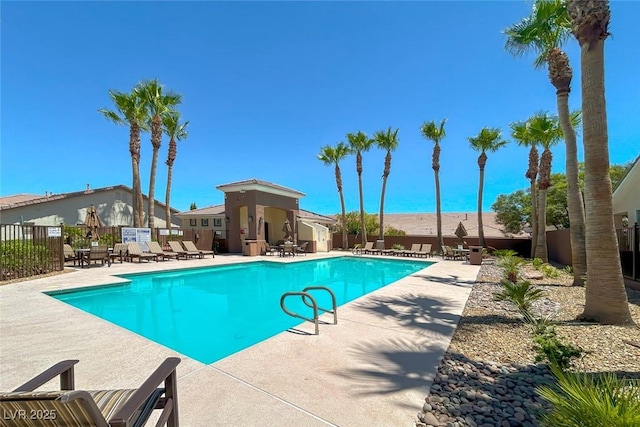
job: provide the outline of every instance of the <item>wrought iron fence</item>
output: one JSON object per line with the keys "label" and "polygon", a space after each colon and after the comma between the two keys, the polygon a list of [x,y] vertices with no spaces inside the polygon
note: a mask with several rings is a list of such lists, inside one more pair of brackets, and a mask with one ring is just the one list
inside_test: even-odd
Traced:
{"label": "wrought iron fence", "polygon": [[623,274],[625,276],[636,280],[640,280],[640,224],[636,224],[632,226],[616,230]]}
{"label": "wrought iron fence", "polygon": [[45,274],[50,272],[63,270],[64,264],[62,227],[54,227],[30,225],[2,224],[0,228],[0,281],[3,281]]}

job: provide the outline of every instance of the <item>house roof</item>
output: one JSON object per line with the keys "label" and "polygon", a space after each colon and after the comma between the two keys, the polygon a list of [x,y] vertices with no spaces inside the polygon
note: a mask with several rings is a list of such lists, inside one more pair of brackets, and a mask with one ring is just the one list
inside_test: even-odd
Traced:
{"label": "house roof", "polygon": [[315,213],[307,210],[299,209],[299,218],[305,220],[310,220],[320,222],[330,223],[332,224],[337,222],[336,218]]}
{"label": "house roof", "polygon": [[621,187],[624,187],[623,183],[630,177],[632,172],[640,164],[640,154],[634,161],[632,165],[627,170],[625,174],[622,178],[618,183],[613,191],[612,195],[615,195],[617,190]]}
{"label": "house roof", "polygon": [[220,204],[218,205],[214,205],[202,208],[185,211],[176,214],[177,217],[181,218],[185,217],[198,216],[198,217],[210,215],[214,216],[219,215],[224,216],[225,210],[225,204]]}
{"label": "house roof", "polygon": [[[115,186],[105,187],[94,189],[89,189],[82,191],[54,194],[48,194],[44,196],[23,194],[19,195],[8,196],[0,197],[0,210],[6,210],[24,206],[41,204],[53,201],[82,196],[85,195],[116,190],[132,193],[132,189],[130,187],[123,185],[117,185]],[[156,200],[156,203],[160,206],[164,207],[166,205]],[[178,209],[170,208],[173,213],[178,212]],[[142,194],[144,199],[149,199],[146,195]]]}
{"label": "house roof", "polygon": [[217,189],[226,193],[231,192],[239,192],[252,190],[281,195],[298,199],[305,196],[305,194],[296,190],[295,190],[266,181],[255,179],[246,180],[229,183],[216,186]]}

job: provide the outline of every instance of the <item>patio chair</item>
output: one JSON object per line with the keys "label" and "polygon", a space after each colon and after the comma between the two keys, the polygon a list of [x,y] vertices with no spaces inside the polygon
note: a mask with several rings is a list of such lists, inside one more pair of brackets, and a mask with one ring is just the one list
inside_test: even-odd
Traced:
{"label": "patio chair", "polygon": [[148,261],[150,260],[154,260],[158,263],[158,255],[151,253],[144,253],[137,241],[132,243],[128,243],[128,253],[132,262],[134,258],[137,258],[139,263],[144,259]]}
{"label": "patio chair", "polygon": [[79,258],[78,256],[72,247],[68,244],[64,244],[63,250],[64,252],[64,260],[65,262],[69,261],[73,261],[73,265],[75,266]]}
{"label": "patio chair", "polygon": [[265,255],[273,255],[274,253],[278,253],[279,249],[277,247],[273,246],[272,247],[269,243],[265,243]]}
{"label": "patio chair", "polygon": [[[181,359],[173,357],[167,359],[136,389],[79,391],[75,389],[74,366],[79,360],[66,360],[58,363],[13,391],[6,393],[0,393],[0,411],[3,415],[2,426],[8,427],[31,426],[85,426],[108,427],[143,426],[150,417],[154,409],[162,409],[157,426],[179,427],[179,418],[177,402],[176,369]],[[34,391],[39,387],[59,376],[60,378],[60,391]]]}
{"label": "patio chair", "polygon": [[293,242],[285,242],[281,251],[280,256],[284,257],[285,256],[293,256],[295,255]]}
{"label": "patio chair", "polygon": [[431,257],[431,252],[432,244],[425,244],[427,243],[423,244],[422,245],[420,250],[416,252],[416,256],[427,257]]}
{"label": "patio chair", "polygon": [[95,266],[100,260],[102,267],[106,262],[110,268],[111,264],[108,248],[106,245],[99,245],[97,246],[91,246],[88,256],[88,260],[86,258],[87,266],[91,266],[92,261]]}
{"label": "patio chair", "polygon": [[110,260],[112,263],[117,259],[119,259],[120,263],[123,263],[123,261],[128,259],[128,245],[124,243],[116,243],[114,246],[113,250],[109,255]]}
{"label": "patio chair", "polygon": [[373,253],[371,254],[379,253],[379,250],[373,248],[374,242],[367,242],[363,248],[362,247],[362,251],[364,254]]}
{"label": "patio chair", "polygon": [[295,247],[294,249],[296,254],[304,254],[306,257],[306,249],[308,245],[309,242],[303,242],[299,247]]}
{"label": "patio chair", "polygon": [[176,252],[172,252],[164,251],[158,242],[152,241],[147,243],[150,253],[157,255],[162,261],[173,258],[178,259],[178,255]]}
{"label": "patio chair", "polygon": [[214,251],[210,250],[202,250],[197,248],[195,244],[191,241],[182,241],[182,243],[185,249],[190,252],[199,252],[202,256],[199,258],[204,258],[205,255],[211,254],[214,259],[215,255]]}
{"label": "patio chair", "polygon": [[352,254],[355,255],[362,255],[362,248],[361,244],[355,244],[352,250]]}
{"label": "patio chair", "polygon": [[451,247],[447,245],[443,246],[443,258],[446,259],[456,260],[457,259],[462,259],[461,255],[455,253]]}
{"label": "patio chair", "polygon": [[418,251],[421,249],[421,244],[417,243],[413,243],[415,244],[412,244],[411,249],[402,251],[401,255],[406,256],[416,256]]}
{"label": "patio chair", "polygon": [[199,251],[188,251],[184,249],[180,243],[181,242],[175,241],[168,241],[169,246],[170,246],[172,251],[178,254],[179,257],[182,257],[186,259],[189,258],[198,257],[203,258],[204,254],[203,256]]}

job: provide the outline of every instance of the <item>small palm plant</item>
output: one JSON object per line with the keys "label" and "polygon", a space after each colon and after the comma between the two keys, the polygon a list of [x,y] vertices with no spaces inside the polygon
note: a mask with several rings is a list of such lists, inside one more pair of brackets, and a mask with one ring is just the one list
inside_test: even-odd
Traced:
{"label": "small palm plant", "polygon": [[504,272],[504,278],[514,284],[516,283],[519,277],[520,266],[523,262],[523,259],[520,257],[514,256],[506,256],[499,259],[498,265],[503,268]]}
{"label": "small palm plant", "polygon": [[557,386],[543,386],[538,388],[537,393],[552,404],[552,409],[539,417],[543,426],[592,427],[608,426],[615,427],[628,427],[640,425],[640,380],[620,379],[613,373],[595,374],[564,372],[556,366],[552,366],[552,370],[557,380]]}
{"label": "small palm plant", "polygon": [[493,250],[493,255],[497,257],[498,258],[502,258],[510,256],[515,256],[518,254],[515,250],[511,249],[499,249],[494,251]]}
{"label": "small palm plant", "polygon": [[544,296],[544,292],[542,289],[534,287],[529,281],[522,281],[514,283],[506,279],[504,279],[500,282],[503,288],[501,291],[494,294],[495,301],[503,301],[507,300],[513,304],[524,317],[527,322],[534,323],[535,320],[530,310],[533,303]]}

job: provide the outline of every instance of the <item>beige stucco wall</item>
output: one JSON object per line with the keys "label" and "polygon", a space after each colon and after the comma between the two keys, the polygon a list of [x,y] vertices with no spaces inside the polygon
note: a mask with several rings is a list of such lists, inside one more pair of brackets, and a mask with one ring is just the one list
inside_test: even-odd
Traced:
{"label": "beige stucco wall", "polygon": [[[101,219],[105,226],[133,226],[131,199],[131,194],[119,189],[91,192],[78,196],[17,207],[0,211],[0,223],[7,224],[18,224],[22,221],[31,222],[37,225],[58,225],[62,223],[69,225],[84,223],[87,208],[91,205],[95,206]],[[155,223],[157,227],[165,227],[165,211],[163,206],[156,204],[155,209]],[[181,222],[174,215],[171,220],[176,227]],[[145,199],[144,208],[148,212],[148,204]]]}
{"label": "beige stucco wall", "polygon": [[615,218],[615,222],[616,228],[620,228],[622,225],[621,221],[623,216],[627,217],[629,221],[629,225],[633,225],[636,222],[640,223],[640,162],[638,160],[614,192],[613,197],[613,210]]}

